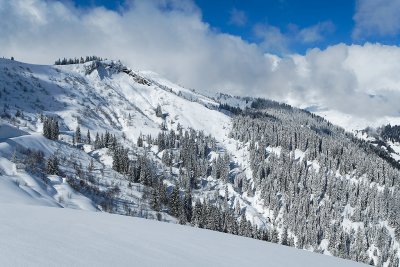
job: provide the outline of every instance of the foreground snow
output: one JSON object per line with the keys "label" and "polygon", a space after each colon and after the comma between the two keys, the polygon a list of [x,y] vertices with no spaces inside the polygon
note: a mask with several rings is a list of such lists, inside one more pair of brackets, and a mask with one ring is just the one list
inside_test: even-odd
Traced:
{"label": "foreground snow", "polygon": [[78,210],[8,204],[0,204],[0,260],[2,266],[327,266],[363,266],[354,262],[251,239],[195,228],[130,217],[94,212],[87,212]]}

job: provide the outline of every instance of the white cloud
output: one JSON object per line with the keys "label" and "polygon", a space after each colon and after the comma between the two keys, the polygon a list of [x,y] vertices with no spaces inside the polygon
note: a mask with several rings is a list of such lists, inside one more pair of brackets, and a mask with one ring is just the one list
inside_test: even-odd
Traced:
{"label": "white cloud", "polygon": [[400,18],[399,14],[400,10],[400,0],[357,0],[356,5],[356,12],[353,18],[355,22],[355,27],[353,31],[353,38],[357,39],[362,38],[373,36],[392,36],[400,33]]}
{"label": "white cloud", "polygon": [[335,29],[334,24],[330,21],[324,21],[304,28],[300,28],[294,24],[288,24],[288,32],[283,32],[280,28],[267,24],[256,24],[253,28],[255,36],[262,40],[260,46],[266,51],[278,53],[288,53],[292,45],[301,43],[304,44],[311,44],[320,42],[324,40],[326,35],[332,33]]}
{"label": "white cloud", "polygon": [[247,21],[247,17],[244,11],[233,8],[230,12],[230,16],[229,23],[238,26],[242,26],[246,25]]}
{"label": "white cloud", "polygon": [[285,34],[277,27],[266,24],[256,24],[253,29],[255,35],[262,40],[259,46],[266,51],[269,51],[273,53],[285,53],[289,51],[289,46],[291,41],[291,37],[289,35]]}
{"label": "white cloud", "polygon": [[366,117],[372,120],[382,116],[399,116],[400,108],[397,103],[400,103],[400,79],[397,74],[400,70],[400,48],[395,46],[389,46],[366,44],[362,46],[356,45],[346,46],[348,45],[340,44],[328,48],[322,51],[318,49],[311,50],[303,57],[297,61],[296,70],[303,70],[297,74],[298,79],[297,82],[303,90],[297,90],[302,94],[294,96],[298,104],[314,102],[332,109],[335,109],[348,114],[352,114],[361,117]]}
{"label": "white cloud", "polygon": [[[0,46],[4,55],[13,56],[20,60],[38,63],[51,63],[59,57],[72,57],[96,54],[103,57],[120,59],[135,68],[154,70],[180,83],[194,88],[214,90],[218,88],[232,90],[232,93],[240,93],[244,84],[254,88],[259,88],[253,74],[259,75],[269,68],[270,63],[264,59],[263,53],[256,45],[250,44],[235,36],[216,33],[203,21],[199,12],[191,10],[173,7],[172,2],[160,1],[135,1],[122,14],[102,8],[89,9],[84,13],[74,8],[55,1],[30,0],[18,0],[12,1],[0,0],[0,18]],[[22,14],[13,3],[28,7],[29,12]],[[31,19],[39,15],[44,23]]]}
{"label": "white cloud", "polygon": [[400,99],[400,48],[396,46],[385,46],[376,44],[354,45],[349,46],[342,44],[335,45],[324,50],[314,49],[310,50],[304,55],[294,55],[279,57],[264,53],[266,47],[273,45],[285,47],[286,37],[276,28],[260,28],[260,33],[269,43],[258,45],[249,43],[236,36],[215,32],[202,20],[200,11],[191,2],[173,1],[133,1],[128,8],[119,13],[101,8],[96,8],[83,11],[56,1],[30,0],[16,0],[12,1],[0,0],[0,56],[14,56],[17,60],[48,64],[60,57],[73,57],[89,55],[96,55],[109,58],[120,59],[133,68],[154,70],[174,81],[192,88],[211,91],[221,91],[238,95],[260,96],[289,102],[298,106],[317,104],[346,113],[372,120],[381,116],[398,116]]}
{"label": "white cloud", "polygon": [[324,35],[331,33],[335,30],[335,28],[334,24],[330,21],[324,21],[312,26],[301,29],[298,33],[298,38],[301,42],[306,43],[313,43],[317,42],[325,40],[324,39]]}

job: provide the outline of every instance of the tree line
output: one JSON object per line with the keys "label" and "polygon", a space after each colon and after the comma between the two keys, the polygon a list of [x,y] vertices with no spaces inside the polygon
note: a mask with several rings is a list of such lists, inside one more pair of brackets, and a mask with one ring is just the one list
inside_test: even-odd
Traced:
{"label": "tree line", "polygon": [[92,61],[103,61],[103,58],[96,56],[86,56],[84,59],[83,57],[77,58],[72,58],[66,59],[68,58],[57,59],[54,64],[55,65],[64,65],[77,64],[81,64]]}

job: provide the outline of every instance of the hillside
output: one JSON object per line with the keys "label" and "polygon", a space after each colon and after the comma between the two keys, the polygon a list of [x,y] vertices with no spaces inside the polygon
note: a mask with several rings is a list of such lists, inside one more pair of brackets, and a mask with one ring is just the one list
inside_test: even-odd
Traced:
{"label": "hillside", "polygon": [[126,217],[95,212],[84,212],[75,210],[0,204],[0,232],[2,239],[0,246],[0,258],[3,266],[111,266],[206,266],[265,266],[265,262],[270,266],[299,266],[303,267],[316,266],[364,266],[354,262],[316,254],[291,248],[241,237],[183,226],[163,223],[136,218]]}
{"label": "hillside", "polygon": [[313,113],[283,104],[263,99],[233,97],[228,95],[207,96],[174,84],[151,71],[134,71],[118,61],[93,59],[85,63],[53,66],[35,65],[0,59],[0,182],[1,202],[68,208],[91,211],[100,211],[188,225],[262,240],[375,265],[397,266],[399,257],[400,215],[400,164],[387,150],[359,138]]}

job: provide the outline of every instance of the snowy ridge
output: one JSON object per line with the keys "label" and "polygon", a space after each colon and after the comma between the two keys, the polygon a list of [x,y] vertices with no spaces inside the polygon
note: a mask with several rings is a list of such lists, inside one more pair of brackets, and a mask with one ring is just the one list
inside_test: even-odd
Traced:
{"label": "snowy ridge", "polygon": [[[156,136],[160,129],[160,124],[165,123],[169,129],[177,129],[178,123],[184,127],[203,131],[207,134],[211,134],[220,144],[222,150],[228,149],[230,153],[237,154],[236,141],[229,138],[231,123],[229,116],[217,110],[219,103],[212,99],[174,84],[152,72],[139,72],[128,69],[119,62],[113,61],[91,62],[61,66],[41,66],[0,59],[1,73],[5,85],[15,89],[11,91],[2,92],[5,96],[0,102],[9,108],[8,113],[14,114],[19,110],[23,111],[24,119],[20,118],[21,122],[19,127],[31,133],[41,132],[42,125],[38,117],[40,113],[55,115],[61,119],[61,132],[65,134],[62,139],[70,142],[70,136],[75,128],[80,125],[84,134],[88,128],[91,132],[109,130],[119,136],[125,134],[128,140],[134,143],[141,134]],[[242,206],[249,214],[248,219],[264,227],[268,218],[253,209],[250,202],[241,200],[241,195],[232,194],[231,206],[235,204],[237,199]],[[224,184],[217,182],[209,193],[224,195]],[[165,120],[156,116],[155,108],[160,104],[163,111],[167,116]],[[246,170],[246,162],[238,158],[236,163]],[[111,168],[111,163],[109,159],[102,164]],[[21,104],[21,98],[26,103]],[[251,169],[247,168],[247,175]]]}

